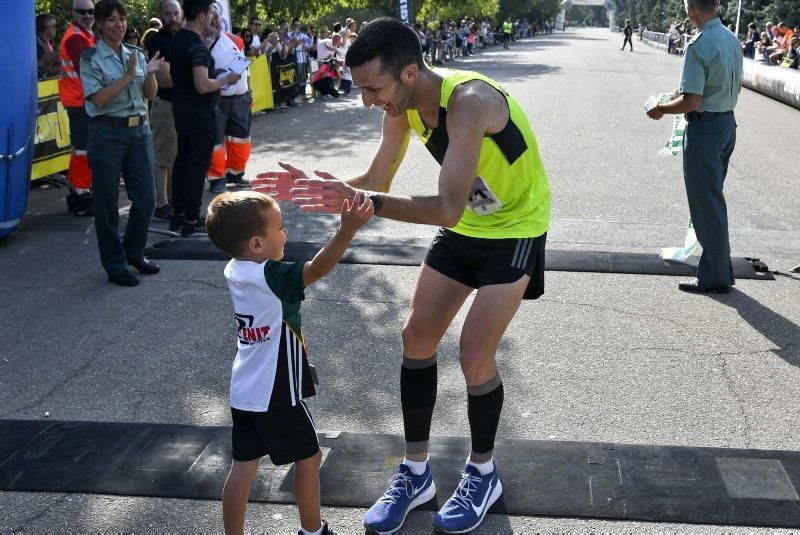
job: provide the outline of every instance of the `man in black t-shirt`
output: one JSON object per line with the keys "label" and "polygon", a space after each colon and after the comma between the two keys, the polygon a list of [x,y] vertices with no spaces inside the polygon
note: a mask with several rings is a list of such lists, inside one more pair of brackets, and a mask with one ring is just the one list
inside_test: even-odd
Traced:
{"label": "man in black t-shirt", "polygon": [[181,27],[182,13],[178,0],[164,0],[161,4],[159,15],[163,25],[161,29],[153,33],[145,43],[149,59],[159,52],[164,61],[156,75],[159,87],[156,100],[152,102],[150,113],[150,121],[153,140],[154,158],[154,172],[156,187],[156,201],[155,218],[169,220],[173,214],[173,209],[170,203],[171,194],[170,185],[172,169],[177,153],[177,140],[172,109],[172,89],[173,85],[170,73],[169,57],[172,38]]}
{"label": "man in black t-shirt", "polygon": [[204,221],[200,216],[203,189],[217,135],[217,107],[220,97],[220,87],[237,82],[240,76],[235,73],[228,73],[224,78],[216,79],[214,61],[209,50],[201,37],[209,28],[213,16],[214,0],[185,0],[183,4],[186,24],[172,39],[169,52],[170,72],[173,84],[172,98],[177,142],[177,155],[173,166],[172,193],[174,212],[170,224],[170,230],[179,231],[182,237],[205,233]]}

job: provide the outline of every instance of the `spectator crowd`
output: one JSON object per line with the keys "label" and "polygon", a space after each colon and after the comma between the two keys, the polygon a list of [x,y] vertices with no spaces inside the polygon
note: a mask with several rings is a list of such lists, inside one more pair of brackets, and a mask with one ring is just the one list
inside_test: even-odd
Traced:
{"label": "spectator crowd", "polygon": [[[331,100],[352,94],[353,79],[344,61],[348,50],[368,23],[349,18],[342,22],[318,26],[296,19],[269,23],[252,16],[245,25],[225,33],[213,0],[161,0],[158,12],[141,31],[128,25],[124,2],[113,0],[73,0],[71,23],[60,40],[56,40],[57,19],[50,13],[36,15],[37,68],[40,79],[59,77],[59,95],[70,119],[71,158],[68,176],[67,208],[72,214],[92,216],[110,211],[103,203],[116,203],[115,195],[94,198],[93,174],[99,166],[97,139],[93,137],[100,127],[146,128],[152,148],[152,191],[138,188],[135,194],[147,201],[139,203],[157,219],[169,221],[169,229],[183,237],[206,233],[201,209],[203,189],[219,194],[230,188],[249,188],[244,172],[250,153],[250,132],[253,102],[248,68],[232,71],[229,65],[246,65],[262,55],[268,62],[275,107],[292,108],[300,102]],[[497,24],[465,17],[460,20],[426,21],[412,26],[418,36],[426,62],[437,66],[475,55],[488,47],[501,44],[506,48],[519,39],[553,32],[552,21],[503,20]],[[102,55],[114,53],[131,61],[116,67],[93,56],[98,49]],[[142,266],[141,251],[127,251],[130,266]],[[116,219],[110,217],[104,230],[109,237],[115,235]],[[89,80],[82,67],[91,62],[98,80]],[[145,102],[145,115],[128,116],[127,111],[139,109],[139,101]],[[130,178],[122,169],[115,171],[128,184]],[[150,161],[146,150],[140,161]],[[133,99],[125,109],[124,98]],[[127,174],[140,174],[139,167]],[[127,233],[122,242],[132,241]],[[128,93],[121,82],[128,81]]]}
{"label": "spectator crowd", "polygon": [[[777,22],[767,21],[761,30],[755,22],[748,23],[742,46],[743,57],[769,65],[779,65],[786,68],[795,69],[800,69],[800,23],[791,24],[784,21]],[[690,21],[686,18],[683,22],[675,20],[666,31],[667,54],[682,54],[686,44],[696,31]],[[640,38],[646,29],[643,24],[639,25]],[[736,28],[730,23],[727,28],[735,33]]]}

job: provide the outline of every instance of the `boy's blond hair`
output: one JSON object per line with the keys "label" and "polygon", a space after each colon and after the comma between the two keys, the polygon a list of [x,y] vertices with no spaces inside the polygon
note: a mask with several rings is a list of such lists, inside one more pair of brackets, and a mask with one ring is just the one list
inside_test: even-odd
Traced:
{"label": "boy's blond hair", "polygon": [[269,210],[277,208],[277,202],[269,196],[262,193],[249,191],[221,193],[213,199],[208,208],[206,219],[206,228],[209,239],[217,248],[236,258],[240,256],[246,252],[247,244],[252,237],[263,233],[265,229],[267,220],[266,214]]}

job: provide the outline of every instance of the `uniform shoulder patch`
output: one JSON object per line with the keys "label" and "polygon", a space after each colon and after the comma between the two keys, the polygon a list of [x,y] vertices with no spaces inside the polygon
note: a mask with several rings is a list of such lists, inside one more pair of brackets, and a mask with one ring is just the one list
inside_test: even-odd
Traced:
{"label": "uniform shoulder patch", "polygon": [[690,45],[696,41],[701,37],[702,33],[702,31],[698,31],[687,43],[687,45]]}
{"label": "uniform shoulder patch", "polygon": [[96,48],[94,47],[91,47],[84,49],[81,54],[81,59],[85,59],[88,60],[92,58],[96,52]]}

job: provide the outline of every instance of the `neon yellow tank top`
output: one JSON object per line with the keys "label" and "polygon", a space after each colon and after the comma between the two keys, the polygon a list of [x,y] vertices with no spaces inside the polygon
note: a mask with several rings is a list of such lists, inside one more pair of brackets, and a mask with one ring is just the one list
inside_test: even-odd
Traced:
{"label": "neon yellow tank top", "polygon": [[483,81],[498,90],[506,99],[510,114],[509,120],[504,129],[498,133],[484,136],[477,168],[477,176],[473,185],[469,201],[458,224],[450,230],[459,234],[479,238],[521,238],[538,237],[548,230],[550,215],[550,191],[546,174],[542,164],[536,139],[525,114],[513,97],[495,81],[476,72],[449,70],[437,70],[444,78],[441,91],[439,120],[436,128],[430,129],[425,126],[417,110],[407,109],[407,116],[411,127],[420,137],[429,151],[441,165],[448,147],[449,140],[446,127],[447,108],[450,97],[457,86],[473,80]]}

